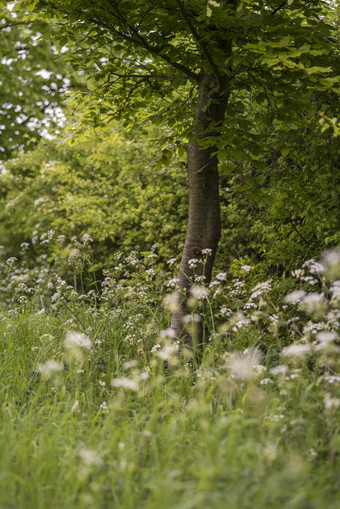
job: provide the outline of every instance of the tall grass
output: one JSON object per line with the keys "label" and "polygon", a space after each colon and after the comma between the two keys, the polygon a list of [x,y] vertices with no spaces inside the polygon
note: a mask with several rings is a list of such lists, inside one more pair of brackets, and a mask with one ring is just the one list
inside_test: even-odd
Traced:
{"label": "tall grass", "polygon": [[[340,359],[338,341],[340,295],[333,264],[324,263],[323,271],[315,272],[311,263],[298,276],[300,282],[282,281],[254,284],[246,270],[243,278],[211,287],[204,297],[192,301],[193,312],[205,312],[210,324],[202,361],[199,366],[190,352],[175,345],[167,328],[169,312],[158,304],[157,283],[149,283],[149,294],[143,295],[139,282],[123,284],[107,277],[102,305],[67,288],[50,306],[50,297],[9,303],[0,313],[0,391],[1,413],[0,464],[0,509],[91,508],[205,509],[282,508],[338,508],[340,503],[339,453],[340,449]],[[306,277],[314,279],[312,292],[305,293],[310,282]],[[291,293],[283,300],[284,294],[298,286],[300,293]]]}

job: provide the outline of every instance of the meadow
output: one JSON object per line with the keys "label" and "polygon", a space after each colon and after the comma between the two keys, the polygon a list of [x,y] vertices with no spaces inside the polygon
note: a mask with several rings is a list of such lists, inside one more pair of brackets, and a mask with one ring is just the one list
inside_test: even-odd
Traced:
{"label": "meadow", "polygon": [[239,277],[231,279],[224,273],[217,273],[209,287],[198,285],[192,291],[192,317],[199,309],[208,323],[203,351],[192,352],[174,340],[168,321],[172,307],[172,259],[167,273],[155,276],[156,256],[120,258],[119,263],[104,279],[99,294],[84,280],[84,291],[77,290],[41,262],[39,269],[29,269],[12,258],[2,264],[2,305],[0,313],[1,384],[0,509],[91,508],[259,508],[339,508],[339,472],[340,352],[338,344],[340,296],[339,273],[340,251],[332,250],[319,261],[310,260],[290,277],[256,282],[255,267],[239,266]]}

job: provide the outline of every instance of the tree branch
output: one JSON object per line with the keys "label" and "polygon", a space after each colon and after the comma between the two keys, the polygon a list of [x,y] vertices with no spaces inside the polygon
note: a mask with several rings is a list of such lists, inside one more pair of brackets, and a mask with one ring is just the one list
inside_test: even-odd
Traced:
{"label": "tree branch", "polygon": [[167,55],[161,54],[159,49],[155,48],[145,41],[135,28],[133,30],[138,39],[121,32],[110,25],[94,18],[89,20],[93,23],[106,29],[117,36],[126,41],[142,48],[148,51],[152,54],[160,58],[179,71],[190,79],[198,83],[199,79],[198,75],[194,72],[177,62],[172,61]]}
{"label": "tree branch", "polygon": [[274,10],[270,13],[273,15],[277,13],[277,12],[283,8],[286,3],[286,0],[284,0],[276,9],[272,9]]}
{"label": "tree branch", "polygon": [[200,49],[202,54],[206,59],[209,65],[219,87],[221,88],[221,78],[217,68],[206,46],[200,37],[198,33],[192,23],[189,16],[184,7],[182,0],[176,0],[179,9],[193,37],[197,43]]}

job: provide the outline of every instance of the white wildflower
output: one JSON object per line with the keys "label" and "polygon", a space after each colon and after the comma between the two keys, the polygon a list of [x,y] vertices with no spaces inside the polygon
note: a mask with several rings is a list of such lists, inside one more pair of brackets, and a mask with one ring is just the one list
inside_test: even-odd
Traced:
{"label": "white wildflower", "polygon": [[314,259],[310,259],[303,263],[302,267],[305,268],[305,267],[308,268],[309,272],[312,274],[321,274],[324,272],[324,268],[323,265],[315,261]]}
{"label": "white wildflower", "polygon": [[301,308],[308,313],[312,313],[324,311],[326,307],[326,302],[325,297],[323,294],[315,293],[309,293],[304,296],[301,301]]}
{"label": "white wildflower", "polygon": [[316,335],[318,342],[315,349],[320,350],[326,348],[332,343],[337,340],[339,336],[336,332],[332,331],[325,331],[318,332]]}
{"label": "white wildflower", "polygon": [[72,406],[71,408],[71,412],[73,412],[78,409],[79,405],[79,400],[75,400],[75,401]]}
{"label": "white wildflower", "polygon": [[250,271],[252,267],[248,265],[242,265],[240,268],[246,272],[249,272]]}
{"label": "white wildflower", "polygon": [[49,360],[44,364],[39,366],[39,370],[43,377],[45,378],[49,378],[55,373],[63,370],[64,366],[62,362],[58,362],[54,360]]}
{"label": "white wildflower", "polygon": [[338,375],[325,375],[324,378],[325,382],[329,384],[332,384],[340,382],[340,376]]}
{"label": "white wildflower", "polygon": [[164,361],[170,361],[173,355],[177,353],[179,349],[178,345],[176,344],[172,344],[174,345],[166,345],[160,350],[155,354]]}
{"label": "white wildflower", "polygon": [[292,276],[298,279],[300,279],[304,274],[304,270],[302,269],[297,269],[292,271]]}
{"label": "white wildflower", "polygon": [[119,388],[120,387],[128,389],[137,392],[139,387],[138,382],[134,379],[129,378],[125,377],[120,377],[122,378],[116,378],[111,381],[112,386],[115,387]]}
{"label": "white wildflower", "polygon": [[225,316],[229,316],[232,312],[232,310],[226,307],[222,307],[224,308],[221,308],[220,313]]}
{"label": "white wildflower", "polygon": [[288,366],[284,365],[278,365],[270,369],[270,374],[275,376],[278,375],[285,375],[287,374],[289,370]]}
{"label": "white wildflower", "polygon": [[225,272],[221,272],[222,273],[218,273],[216,276],[216,280],[220,281],[224,281],[226,280],[227,274]]}
{"label": "white wildflower", "polygon": [[176,338],[176,331],[172,328],[168,328],[164,330],[163,329],[160,333],[160,336],[163,337],[172,338],[172,339]]}
{"label": "white wildflower", "polygon": [[285,296],[284,301],[284,302],[292,304],[296,304],[300,302],[305,297],[306,293],[304,290],[295,290]]}
{"label": "white wildflower", "polygon": [[157,344],[153,346],[151,350],[151,353],[153,353],[159,350],[160,348],[161,350],[161,345],[159,344]]}
{"label": "white wildflower", "polygon": [[202,254],[205,255],[210,255],[212,253],[212,249],[208,248],[204,248],[203,250],[202,248]]}
{"label": "white wildflower", "polygon": [[208,297],[209,293],[209,289],[205,287],[201,286],[192,286],[190,290],[191,295],[196,299],[200,300],[205,298]]}
{"label": "white wildflower", "polygon": [[196,267],[197,263],[198,263],[198,259],[194,258],[192,260],[191,258],[188,262],[189,267],[192,268]]}
{"label": "white wildflower", "polygon": [[84,245],[88,245],[89,243],[93,242],[93,238],[89,235],[90,234],[84,233],[81,238]]}
{"label": "white wildflower", "polygon": [[324,401],[325,409],[328,410],[332,409],[333,408],[337,408],[340,404],[340,400],[337,398],[332,398],[330,394],[328,393],[326,393],[324,397]]}
{"label": "white wildflower", "polygon": [[107,412],[108,410],[108,406],[106,402],[105,401],[101,403],[99,408],[104,412]]}
{"label": "white wildflower", "polygon": [[172,258],[167,261],[167,263],[170,265],[172,265],[177,262],[176,258]]}
{"label": "white wildflower", "polygon": [[272,287],[269,281],[265,281],[267,282],[263,282],[259,283],[254,287],[253,292],[250,297],[250,300],[253,300],[259,297],[268,293],[272,288]]}
{"label": "white wildflower", "polygon": [[308,354],[311,350],[311,346],[308,344],[293,344],[286,347],[282,350],[281,355],[283,357],[299,357]]}
{"label": "white wildflower", "polygon": [[80,449],[78,454],[83,462],[86,466],[95,466],[100,467],[103,463],[101,456],[95,451],[84,448]]}
{"label": "white wildflower", "polygon": [[234,377],[242,379],[248,379],[253,377],[257,375],[259,363],[261,356],[259,350],[253,349],[255,350],[249,350],[242,354],[235,352],[230,355],[227,360],[227,364],[232,373]]}
{"label": "white wildflower", "polygon": [[83,333],[75,332],[72,331],[67,333],[63,344],[65,349],[70,349],[76,347],[80,347],[88,350],[92,347],[92,343],[90,339],[84,334]]}

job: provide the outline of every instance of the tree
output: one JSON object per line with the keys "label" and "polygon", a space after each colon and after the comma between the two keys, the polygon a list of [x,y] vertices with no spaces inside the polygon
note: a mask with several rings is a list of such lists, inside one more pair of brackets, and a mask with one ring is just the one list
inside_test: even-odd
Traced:
{"label": "tree", "polygon": [[[64,93],[70,84],[71,73],[68,72],[64,62],[60,60],[56,47],[53,42],[53,26],[42,20],[25,21],[21,12],[11,10],[0,3],[0,134],[1,138],[0,155],[0,160],[5,160],[13,156],[18,149],[28,147],[33,148],[41,137],[42,134],[46,135],[50,127],[59,127],[64,121],[64,115],[61,108]],[[42,32],[50,32],[50,37],[48,41],[41,39]]]}
{"label": "tree", "polygon": [[[330,64],[335,43],[332,37],[332,27],[325,18],[325,12],[332,7],[321,1],[283,0],[226,0],[219,2],[208,0],[137,0],[132,1],[108,0],[98,3],[88,0],[22,0],[17,6],[40,15],[54,18],[60,27],[58,36],[60,44],[69,46],[73,67],[85,70],[96,84],[92,91],[99,99],[99,104],[86,99],[89,105],[85,117],[96,124],[115,118],[124,118],[140,124],[148,119],[156,123],[165,120],[175,136],[187,141],[187,163],[189,194],[189,208],[188,227],[177,284],[178,309],[173,315],[171,325],[179,337],[183,329],[183,316],[187,311],[187,301],[192,285],[203,279],[207,285],[211,278],[213,264],[221,233],[218,169],[218,157],[244,157],[261,167],[258,155],[267,148],[263,134],[256,132],[256,117],[244,118],[243,100],[266,104],[268,129],[286,122],[287,129],[293,128],[308,103],[307,87],[322,90],[333,86],[338,81]],[[190,345],[203,342],[202,322],[184,336]],[[164,158],[169,155],[166,147]]]}

